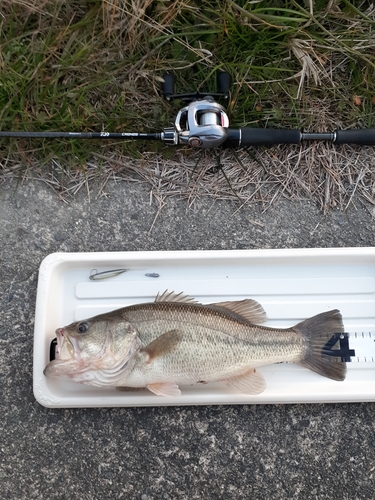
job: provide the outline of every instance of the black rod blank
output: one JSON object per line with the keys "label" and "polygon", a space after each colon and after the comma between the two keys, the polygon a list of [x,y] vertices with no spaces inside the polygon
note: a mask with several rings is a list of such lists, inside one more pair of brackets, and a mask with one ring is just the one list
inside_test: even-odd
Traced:
{"label": "black rod blank", "polygon": [[0,137],[27,138],[59,138],[82,139],[123,139],[157,140],[161,139],[161,133],[139,133],[125,132],[121,133],[99,132],[36,132],[14,131],[0,131]]}

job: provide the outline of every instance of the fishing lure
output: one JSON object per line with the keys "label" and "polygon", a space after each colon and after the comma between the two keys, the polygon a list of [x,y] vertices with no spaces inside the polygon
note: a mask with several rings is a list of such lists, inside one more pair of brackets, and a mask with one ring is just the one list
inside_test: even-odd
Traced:
{"label": "fishing lure", "polygon": [[92,281],[97,281],[106,279],[118,276],[119,275],[130,270],[131,269],[124,268],[120,268],[122,269],[117,269],[100,272],[97,272],[97,269],[93,269],[90,274],[89,279]]}

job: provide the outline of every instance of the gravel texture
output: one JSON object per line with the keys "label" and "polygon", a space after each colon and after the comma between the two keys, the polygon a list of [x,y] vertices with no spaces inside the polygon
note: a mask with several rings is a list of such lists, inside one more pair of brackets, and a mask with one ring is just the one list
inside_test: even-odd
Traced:
{"label": "gravel texture", "polygon": [[0,189],[1,292],[0,341],[0,476],[1,499],[29,499],[190,499],[371,499],[375,497],[375,407],[374,403],[348,404],[124,408],[88,409],[46,409],[35,401],[32,391],[32,345],[38,270],[43,257],[55,251],[73,252],[141,250],[226,249],[375,246],[375,214],[372,207],[359,204],[348,212],[332,211],[324,217],[311,202],[292,203],[283,200],[262,213],[258,206],[240,210],[231,202],[199,200],[189,209],[185,201],[170,200],[158,215],[158,207],[149,204],[149,194],[143,184],[109,183],[106,187],[107,196],[87,198],[81,193],[69,204],[62,202],[45,184],[30,181],[27,185],[3,184]]}

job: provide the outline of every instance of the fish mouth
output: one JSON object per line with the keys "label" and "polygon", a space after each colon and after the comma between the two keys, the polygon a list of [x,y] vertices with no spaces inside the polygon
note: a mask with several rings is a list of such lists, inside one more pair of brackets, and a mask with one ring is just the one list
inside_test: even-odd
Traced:
{"label": "fish mouth", "polygon": [[72,363],[76,363],[74,359],[74,349],[70,341],[67,336],[64,328],[59,328],[55,330],[56,338],[51,342],[50,356],[50,360],[43,372],[45,376],[50,377],[68,378]]}
{"label": "fish mouth", "polygon": [[55,351],[55,360],[61,360],[80,359],[80,349],[77,341],[69,336],[68,335],[65,330],[65,328],[59,328],[55,330],[57,343]]}
{"label": "fish mouth", "polygon": [[62,350],[64,343],[65,340],[64,335],[64,328],[60,328],[55,331],[57,343],[55,350],[55,359],[60,359]]}

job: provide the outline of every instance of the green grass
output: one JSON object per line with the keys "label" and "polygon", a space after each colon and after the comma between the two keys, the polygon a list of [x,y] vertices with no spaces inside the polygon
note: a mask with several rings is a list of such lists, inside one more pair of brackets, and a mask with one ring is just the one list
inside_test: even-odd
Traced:
{"label": "green grass", "polygon": [[[243,0],[174,0],[73,0],[62,2],[54,0],[2,0],[0,7],[0,126],[1,130],[124,131],[159,131],[172,124],[180,103],[167,104],[160,95],[160,78],[165,71],[174,72],[176,79],[176,91],[215,90],[215,72],[221,68],[232,74],[233,83],[228,110],[231,126],[321,129],[344,127],[369,127],[374,125],[375,89],[375,14],[372,1],[340,1],[266,0],[255,2]],[[71,168],[81,168],[94,152],[114,151],[119,155],[137,157],[144,150],[164,154],[162,145],[125,142],[121,143],[51,140],[4,140],[0,140],[0,159],[13,159],[27,164],[31,157],[43,159],[46,165],[50,158],[64,159]]]}

